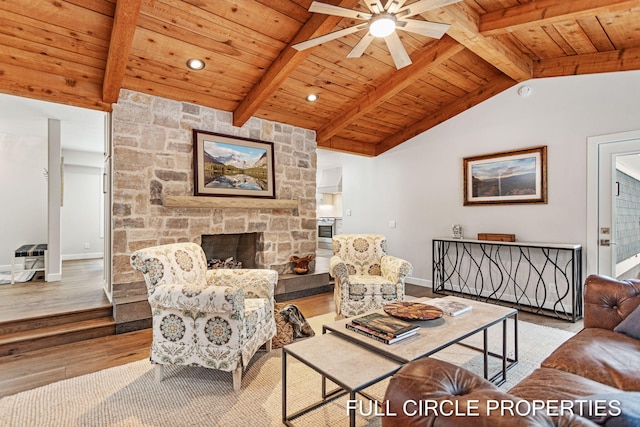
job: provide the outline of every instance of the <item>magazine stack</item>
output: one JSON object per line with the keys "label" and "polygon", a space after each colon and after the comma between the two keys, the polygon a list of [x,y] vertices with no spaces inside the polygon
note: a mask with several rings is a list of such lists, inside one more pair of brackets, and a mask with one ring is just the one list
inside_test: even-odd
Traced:
{"label": "magazine stack", "polygon": [[415,335],[420,328],[419,326],[385,314],[377,313],[372,313],[367,315],[357,318],[346,324],[346,328],[369,337],[376,340],[387,344],[391,344]]}

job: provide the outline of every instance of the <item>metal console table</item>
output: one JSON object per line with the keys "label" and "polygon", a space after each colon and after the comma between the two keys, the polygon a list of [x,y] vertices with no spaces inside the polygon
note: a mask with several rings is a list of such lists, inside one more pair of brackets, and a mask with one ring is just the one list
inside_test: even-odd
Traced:
{"label": "metal console table", "polygon": [[531,243],[525,242],[504,242],[464,239],[440,238],[433,240],[433,293],[466,296],[478,300],[513,306],[521,310],[575,322],[583,317],[582,282],[582,246],[573,244]]}

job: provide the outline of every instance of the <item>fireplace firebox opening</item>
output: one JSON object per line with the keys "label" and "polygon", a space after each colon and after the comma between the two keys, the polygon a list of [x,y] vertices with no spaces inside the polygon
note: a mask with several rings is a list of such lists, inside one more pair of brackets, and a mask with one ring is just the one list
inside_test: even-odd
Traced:
{"label": "fireplace firebox opening", "polygon": [[242,268],[259,268],[256,260],[257,256],[257,243],[259,239],[259,233],[242,233],[238,234],[225,234],[201,235],[201,245],[205,253],[207,260],[217,259],[224,260],[231,258],[242,263]]}

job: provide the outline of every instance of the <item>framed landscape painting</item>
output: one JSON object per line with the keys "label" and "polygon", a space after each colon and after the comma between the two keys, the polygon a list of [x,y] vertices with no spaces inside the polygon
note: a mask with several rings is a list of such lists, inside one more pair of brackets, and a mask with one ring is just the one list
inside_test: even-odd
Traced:
{"label": "framed landscape painting", "polygon": [[547,146],[540,146],[520,150],[496,153],[466,158],[463,159],[464,179],[464,205],[509,204],[539,203],[543,204],[547,203]]}
{"label": "framed landscape painting", "polygon": [[275,198],[275,188],[273,143],[193,129],[194,151],[194,195],[199,196],[229,196]]}

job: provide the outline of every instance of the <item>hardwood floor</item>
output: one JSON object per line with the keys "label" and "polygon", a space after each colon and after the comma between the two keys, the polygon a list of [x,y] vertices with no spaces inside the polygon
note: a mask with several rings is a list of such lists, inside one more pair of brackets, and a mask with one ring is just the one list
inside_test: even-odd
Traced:
{"label": "hardwood floor", "polygon": [[[0,357],[0,397],[12,394],[65,379],[148,358],[151,339],[151,329],[93,339],[30,352]],[[69,288],[77,288],[65,295],[63,283],[47,288],[46,284],[30,284],[16,290],[16,298],[23,298],[28,308],[19,307],[17,302],[11,303],[11,292],[0,287],[0,299],[3,303],[2,316],[25,315],[29,312],[45,313],[50,310],[49,302],[58,309],[72,303],[69,295],[74,292],[90,304],[101,304],[105,301],[100,297],[102,276],[100,271],[99,280],[91,277],[90,271],[82,272],[79,264],[62,265],[69,269],[78,268],[78,278],[70,279],[74,274],[62,275],[68,277]],[[325,293],[293,300],[307,318],[335,311],[332,293]],[[521,312],[520,319],[522,320],[559,328],[576,332],[582,328],[582,322],[572,323]],[[406,294],[418,297],[434,297],[430,289],[413,285],[407,285]],[[83,290],[83,279],[94,284],[89,286],[93,291]],[[33,301],[40,296],[44,297],[39,306]],[[56,286],[62,294],[56,294]],[[97,281],[100,286],[95,287]]]}
{"label": "hardwood floor", "polygon": [[0,318],[0,323],[5,321],[36,317],[47,316],[83,309],[107,307],[111,305],[103,290],[103,259],[90,259],[86,260],[63,261],[62,266],[62,280],[57,282],[46,282],[42,280],[37,280],[21,283],[0,285],[0,299],[1,303]]}

